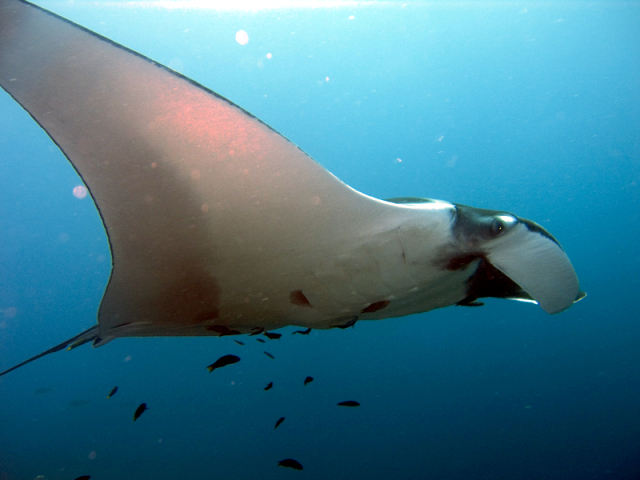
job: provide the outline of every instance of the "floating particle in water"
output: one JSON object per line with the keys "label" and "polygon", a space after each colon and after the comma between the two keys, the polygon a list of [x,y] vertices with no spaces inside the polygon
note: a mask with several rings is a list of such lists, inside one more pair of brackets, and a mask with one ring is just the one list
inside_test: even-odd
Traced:
{"label": "floating particle in water", "polygon": [[246,31],[242,30],[239,30],[236,34],[235,38],[237,42],[241,45],[245,45],[249,42],[249,37]]}
{"label": "floating particle in water", "polygon": [[82,186],[75,186],[73,190],[73,194],[76,198],[80,199],[84,199],[87,195],[87,191],[86,187]]}

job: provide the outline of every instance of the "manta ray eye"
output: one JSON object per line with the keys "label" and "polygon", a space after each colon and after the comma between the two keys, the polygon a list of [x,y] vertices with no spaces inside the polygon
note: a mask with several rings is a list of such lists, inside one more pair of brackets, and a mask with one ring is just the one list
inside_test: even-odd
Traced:
{"label": "manta ray eye", "polygon": [[506,226],[504,222],[500,219],[496,218],[491,223],[490,227],[491,235],[495,237],[496,237],[500,235],[506,230]]}
{"label": "manta ray eye", "polygon": [[512,226],[516,223],[516,219],[514,217],[505,215],[500,215],[493,218],[489,225],[489,230],[490,234],[493,238],[500,236],[506,232]]}

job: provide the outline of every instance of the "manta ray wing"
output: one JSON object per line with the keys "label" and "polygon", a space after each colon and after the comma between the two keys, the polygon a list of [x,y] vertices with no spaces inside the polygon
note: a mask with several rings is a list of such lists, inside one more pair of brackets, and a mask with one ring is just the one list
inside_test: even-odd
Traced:
{"label": "manta ray wing", "polygon": [[275,272],[263,260],[282,265],[313,244],[318,251],[323,244],[334,243],[342,227],[366,225],[370,216],[383,216],[394,208],[360,194],[338,180],[288,140],[234,104],[186,78],[142,56],[37,7],[19,1],[3,0],[0,21],[0,83],[50,135],[83,178],[100,211],[110,241],[114,269],[99,310],[100,339],[117,335],[210,335],[216,332],[193,326],[236,323],[242,317],[249,327],[259,324],[280,325],[270,317],[266,295],[281,278],[291,277],[296,266]]}

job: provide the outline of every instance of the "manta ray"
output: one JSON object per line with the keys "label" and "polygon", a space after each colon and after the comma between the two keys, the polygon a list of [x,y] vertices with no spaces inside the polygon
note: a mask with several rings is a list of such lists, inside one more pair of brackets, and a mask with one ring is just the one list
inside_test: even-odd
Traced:
{"label": "manta ray", "polygon": [[415,197],[380,200],[351,189],[283,136],[234,103],[186,77],[142,55],[37,6],[21,0],[0,0],[0,85],[42,127],[78,172],[95,202],[109,240],[113,268],[99,307],[97,325],[6,371],[2,375],[48,353],[90,342],[97,347],[119,337],[164,336],[218,336],[255,333],[292,325],[312,329],[345,328],[359,321],[399,317],[453,305],[477,306],[485,296],[536,302],[550,315],[563,311],[584,296],[569,258],[556,239],[540,225],[510,213]]}

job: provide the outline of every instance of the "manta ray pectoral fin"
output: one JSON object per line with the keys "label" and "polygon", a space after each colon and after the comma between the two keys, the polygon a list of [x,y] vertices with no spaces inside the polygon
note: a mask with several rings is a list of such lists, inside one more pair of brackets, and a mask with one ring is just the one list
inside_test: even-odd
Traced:
{"label": "manta ray pectoral fin", "polygon": [[71,349],[98,338],[99,326],[96,325],[67,340],[47,350],[24,361],[4,371],[0,372],[0,377],[8,373],[49,354],[59,351],[65,348]]}
{"label": "manta ray pectoral fin", "polygon": [[582,299],[585,295],[579,288],[578,278],[568,257],[564,251],[556,241],[543,233],[534,229],[530,229],[524,221],[516,225],[510,235],[503,238],[493,246],[487,254],[488,259],[492,265],[507,276],[521,287],[549,314],[559,313],[570,307],[573,303]]}

